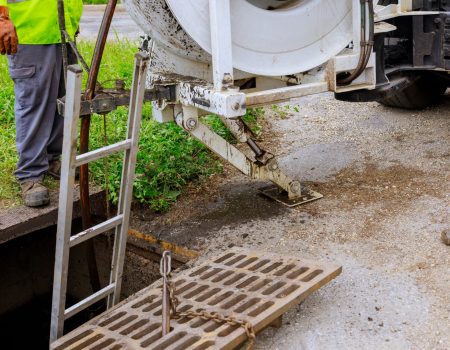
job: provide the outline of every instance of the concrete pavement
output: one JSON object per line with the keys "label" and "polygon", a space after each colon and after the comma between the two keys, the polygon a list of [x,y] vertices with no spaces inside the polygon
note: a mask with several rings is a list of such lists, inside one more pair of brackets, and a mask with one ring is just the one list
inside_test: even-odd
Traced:
{"label": "concrete pavement", "polygon": [[263,184],[251,181],[227,166],[225,175],[213,177],[203,189],[197,189],[182,198],[168,214],[161,217],[141,216],[133,221],[140,231],[158,233],[162,239],[178,242],[204,251],[203,256],[214,256],[231,246],[241,246],[343,265],[343,273],[334,281],[311,296],[301,306],[287,313],[282,329],[269,329],[258,337],[256,350],[304,350],[390,349],[395,350],[429,349],[448,350],[450,342],[450,250],[441,240],[441,233],[450,227],[450,94],[442,105],[421,111],[410,111],[386,108],[376,103],[347,103],[334,100],[333,94],[322,94],[303,98],[292,103],[298,105],[298,113],[295,108],[266,109],[266,118],[270,125],[264,134],[262,144],[275,154],[283,154],[282,165],[292,175],[306,182],[310,187],[324,195],[323,199],[292,209],[287,208],[259,196],[257,190]]}

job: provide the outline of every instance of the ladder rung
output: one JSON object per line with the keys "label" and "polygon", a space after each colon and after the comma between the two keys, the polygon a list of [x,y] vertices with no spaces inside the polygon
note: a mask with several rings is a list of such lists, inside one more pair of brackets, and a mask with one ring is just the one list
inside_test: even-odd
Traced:
{"label": "ladder rung", "polygon": [[110,145],[106,146],[102,148],[91,151],[77,156],[75,164],[76,167],[99,159],[104,158],[115,153],[116,153],[130,149],[132,143],[129,139]]}
{"label": "ladder rung", "polygon": [[123,217],[122,213],[119,215],[114,217],[93,227],[79,233],[71,237],[70,240],[69,246],[72,247],[92,238],[98,235],[118,226],[122,223]]}
{"label": "ladder rung", "polygon": [[65,320],[69,318],[82,311],[93,304],[113,293],[115,287],[115,283],[112,283],[94,294],[65,310],[64,315]]}

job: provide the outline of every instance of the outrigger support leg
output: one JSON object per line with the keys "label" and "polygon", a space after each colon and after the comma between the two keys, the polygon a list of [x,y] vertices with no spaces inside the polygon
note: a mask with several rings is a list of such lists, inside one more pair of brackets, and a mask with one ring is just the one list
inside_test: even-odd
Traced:
{"label": "outrigger support leg", "polygon": [[236,147],[228,142],[205,125],[200,122],[198,108],[191,106],[186,106],[182,105],[175,114],[176,123],[198,140],[223,159],[231,164],[243,173],[253,179],[270,181],[276,186],[271,186],[261,189],[261,193],[282,203],[288,206],[295,206],[324,197],[321,194],[307,189],[301,185],[301,182],[290,177],[281,170],[275,156],[261,149],[251,137],[250,133],[246,129],[242,121],[238,118],[234,119],[226,118],[222,118],[225,124],[230,130],[239,142],[247,144],[254,153],[254,160],[249,157]]}

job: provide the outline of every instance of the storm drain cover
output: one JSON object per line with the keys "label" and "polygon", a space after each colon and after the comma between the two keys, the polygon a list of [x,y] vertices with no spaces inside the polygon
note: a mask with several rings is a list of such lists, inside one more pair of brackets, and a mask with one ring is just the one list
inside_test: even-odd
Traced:
{"label": "storm drain cover", "polygon": [[[273,324],[288,310],[297,305],[313,292],[333,279],[341,273],[342,268],[338,266],[323,264],[292,257],[236,248],[224,253],[219,257],[193,268],[182,272],[173,278],[180,304],[178,310],[183,312],[188,310],[214,312],[241,320],[250,321],[257,333]],[[161,292],[160,283],[141,291],[110,310],[52,344],[51,348],[56,350],[65,349],[115,350],[124,349],[184,350],[233,349],[246,342],[247,337],[244,328],[201,318],[183,318],[171,321],[172,332],[165,336],[161,336]]]}

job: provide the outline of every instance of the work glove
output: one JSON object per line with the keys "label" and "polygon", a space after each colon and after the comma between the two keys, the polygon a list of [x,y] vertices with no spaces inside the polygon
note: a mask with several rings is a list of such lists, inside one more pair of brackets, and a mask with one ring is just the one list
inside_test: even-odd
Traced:
{"label": "work glove", "polygon": [[18,39],[15,27],[9,17],[9,13],[8,8],[4,6],[0,6],[0,54],[5,55],[3,54],[8,54],[8,55],[17,53],[18,45]]}

